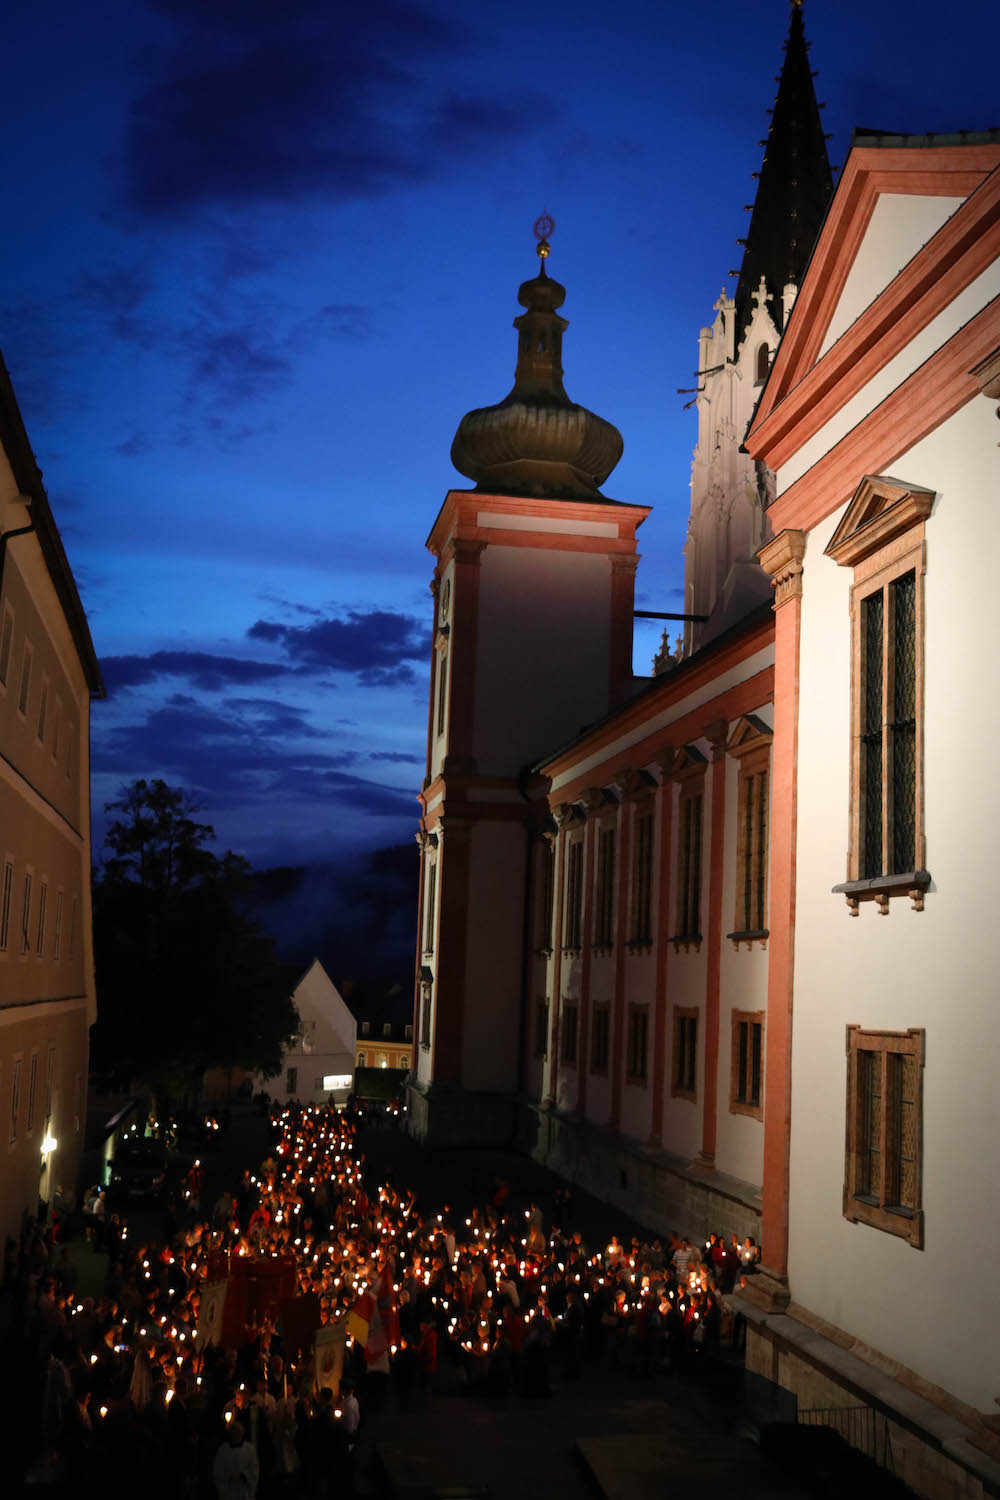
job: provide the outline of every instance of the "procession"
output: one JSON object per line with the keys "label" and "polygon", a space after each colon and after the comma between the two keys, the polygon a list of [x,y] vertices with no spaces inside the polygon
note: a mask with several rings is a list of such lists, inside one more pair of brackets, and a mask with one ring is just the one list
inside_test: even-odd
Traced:
{"label": "procession", "polygon": [[497,1177],[491,1199],[458,1216],[446,1203],[426,1204],[389,1174],[376,1184],[358,1143],[360,1115],[312,1105],[271,1111],[269,1155],[211,1205],[202,1201],[203,1167],[196,1158],[178,1182],[173,1235],[134,1241],[128,1222],[90,1198],[87,1233],[109,1258],[103,1297],[78,1296],[72,1261],[53,1226],[28,1225],[20,1246],[7,1245],[4,1287],[6,1320],[12,1345],[20,1338],[26,1387],[34,1389],[36,1447],[27,1482],[43,1492],[98,1493],[112,1474],[127,1473],[136,1492],[167,1496],[302,1496],[312,1500],[355,1493],[359,1441],[366,1417],[393,1404],[401,1408],[449,1398],[546,1400],[556,1384],[575,1382],[591,1367],[618,1368],[641,1382],[686,1369],[740,1343],[740,1319],[731,1298],[757,1266],[757,1246],[714,1234],[698,1245],[675,1233],[664,1240],[612,1235],[607,1245],[589,1246],[574,1222],[571,1189],[557,1188],[551,1222],[535,1201],[522,1209],[507,1183]]}

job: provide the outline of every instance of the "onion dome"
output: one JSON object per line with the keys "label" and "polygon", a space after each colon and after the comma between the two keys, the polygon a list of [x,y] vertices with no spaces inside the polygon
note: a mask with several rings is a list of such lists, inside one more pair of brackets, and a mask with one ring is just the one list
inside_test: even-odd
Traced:
{"label": "onion dome", "polygon": [[546,274],[545,263],[550,249],[546,236],[554,226],[545,215],[535,223],[541,265],[538,276],[521,284],[517,299],[526,310],[513,321],[518,333],[518,355],[513,389],[500,404],[470,411],[461,420],[451,450],[452,462],[460,472],[476,482],[477,490],[494,493],[568,499],[602,499],[599,488],[619,461],[623,450],[623,438],[613,425],[568,398],[563,386],[561,356],[562,336],[569,324],[557,311],[565,299],[565,288]]}

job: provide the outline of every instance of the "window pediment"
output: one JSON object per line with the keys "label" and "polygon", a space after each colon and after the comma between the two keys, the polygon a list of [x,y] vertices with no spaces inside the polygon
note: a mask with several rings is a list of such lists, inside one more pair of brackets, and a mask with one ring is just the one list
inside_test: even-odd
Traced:
{"label": "window pediment", "polygon": [[677,780],[682,780],[702,774],[706,771],[708,760],[704,753],[694,744],[685,744],[678,749],[672,765],[672,777]]}
{"label": "window pediment", "polygon": [[888,543],[924,520],[930,514],[935,496],[934,491],[886,476],[864,476],[826,550],[826,554],[841,566],[854,566]]}
{"label": "window pediment", "polygon": [[773,732],[756,714],[742,715],[730,735],[726,745],[727,753],[736,757],[741,757],[753,751],[765,748],[771,744],[773,739]]}

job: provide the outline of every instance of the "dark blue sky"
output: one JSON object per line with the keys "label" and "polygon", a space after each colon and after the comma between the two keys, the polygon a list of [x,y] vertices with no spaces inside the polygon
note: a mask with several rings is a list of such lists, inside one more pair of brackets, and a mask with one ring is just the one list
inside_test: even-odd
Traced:
{"label": "dark blue sky", "polygon": [[[506,395],[513,374],[516,286],[535,269],[531,223],[544,208],[557,219],[550,270],[567,286],[566,389],[621,428],[626,453],[605,492],[656,507],[642,531],[639,591],[647,608],[677,608],[694,418],[674,389],[693,384],[698,331],[739,256],[789,14],[785,2],[610,5],[606,0],[348,5],[312,0],[117,0],[94,6],[42,0],[5,17],[6,230],[0,241],[0,340],[82,593],[110,694],[93,712],[94,807],[134,776],[160,774],[197,792],[222,841],[260,861],[303,861],[410,838],[423,766],[430,559],[422,544],[454,473],[447,453],[461,414]],[[853,124],[908,132],[998,125],[996,8],[975,0],[888,6],[878,0],[811,0],[804,12],[834,163],[842,163]],[[637,633],[636,667],[645,672],[658,632]]]}

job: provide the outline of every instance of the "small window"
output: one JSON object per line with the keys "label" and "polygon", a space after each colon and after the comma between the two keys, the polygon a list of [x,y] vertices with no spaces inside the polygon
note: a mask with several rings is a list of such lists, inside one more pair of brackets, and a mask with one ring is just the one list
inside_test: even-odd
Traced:
{"label": "small window", "polygon": [[424,945],[424,952],[431,955],[434,951],[436,919],[436,883],[437,871],[436,862],[430,861],[427,882]]}
{"label": "small window", "polygon": [[614,941],[614,896],[615,878],[616,830],[613,826],[600,829],[597,853],[597,879],[595,905],[596,917],[594,939],[595,948],[610,949]]}
{"label": "small window", "polygon": [[290,1096],[295,1096],[297,1089],[297,1067],[292,1066],[286,1069],[286,1093]]}
{"label": "small window", "polygon": [[53,718],[52,746],[51,751],[52,761],[58,761],[60,749],[63,712],[62,699],[57,695],[55,702]]}
{"label": "small window", "polygon": [[55,902],[53,936],[53,958],[58,962],[61,958],[63,913],[64,901],[64,895],[61,889],[56,892]]}
{"label": "small window", "polygon": [[847,1083],[848,1138],[845,1168],[844,1214],[851,1222],[861,1222],[903,1238],[918,1248],[923,1246],[923,1216],[921,1202],[922,1143],[922,1072],[924,1064],[924,1033],[921,1028],[902,1032],[872,1032],[851,1025],[847,1031],[848,1078]]}
{"label": "small window", "polygon": [[541,852],[541,906],[538,950],[545,952],[552,952],[553,938],[555,878],[555,850],[553,841],[545,840]]}
{"label": "small window", "polygon": [[437,719],[437,734],[440,738],[444,733],[446,720],[447,702],[448,660],[446,650],[440,650],[438,660],[438,696]]}
{"label": "small window", "polygon": [[23,890],[21,925],[21,954],[27,954],[30,950],[31,945],[30,932],[30,925],[32,898],[32,875],[29,871],[25,876]]}
{"label": "small window", "polygon": [[392,1027],[391,1022],[385,1022],[383,1025],[383,1037],[387,1038],[391,1037]]}
{"label": "small window", "polygon": [[730,1108],[732,1112],[750,1115],[758,1119],[762,1118],[763,1052],[763,1012],[751,1013],[735,1010],[732,1014],[732,1038]]}
{"label": "small window", "polygon": [[40,957],[44,956],[44,944],[48,894],[48,884],[44,880],[40,882],[36,929],[36,956]]}
{"label": "small window", "polygon": [[577,1060],[578,1040],[578,1005],[574,1003],[564,1003],[563,1010],[561,1061],[566,1065],[575,1065]]}
{"label": "small window", "polygon": [[648,1006],[630,1005],[628,1015],[627,1076],[630,1082],[645,1083],[647,1075],[648,1023]]}
{"label": "small window", "polygon": [[46,1078],[45,1115],[46,1124],[50,1121],[52,1116],[56,1058],[56,1048],[54,1044],[48,1046]]}
{"label": "small window", "polygon": [[429,1050],[431,1046],[432,1026],[432,985],[429,981],[421,984],[421,1016],[420,1020],[421,1032],[421,1047]]}
{"label": "small window", "polygon": [[0,952],[7,951],[9,942],[11,909],[13,895],[14,873],[14,866],[13,861],[7,860],[4,865],[2,887],[0,891]]}
{"label": "small window", "polygon": [[548,1056],[549,1002],[545,999],[540,999],[536,1001],[535,1014],[535,1055],[542,1060]]}
{"label": "small window", "polygon": [[702,828],[703,797],[700,779],[695,782],[682,783],[680,805],[677,879],[678,883],[676,936],[679,941],[699,942],[701,938],[700,902],[701,890]]}
{"label": "small window", "polygon": [[406,1041],[412,1041],[413,1033],[413,1026],[411,1022],[405,1025],[404,1036]]}
{"label": "small window", "polygon": [[578,951],[582,946],[583,843],[580,837],[569,844],[567,851],[567,886],[564,949],[570,951]]}
{"label": "small window", "polygon": [[696,1097],[697,1028],[698,1014],[697,1009],[685,1007],[674,1007],[673,1043],[672,1096],[694,1101]]}
{"label": "small window", "polygon": [[747,756],[740,765],[738,801],[737,888],[735,921],[737,933],[767,934],[767,875],[769,796],[768,752],[764,751],[756,756]]}
{"label": "small window", "polygon": [[32,648],[29,642],[25,642],[22,663],[19,694],[18,699],[18,711],[23,717],[27,715],[29,701],[32,665]]}
{"label": "small window", "polygon": [[766,380],[768,374],[770,361],[770,350],[766,341],[758,346],[756,357],[756,382],[761,383]]}
{"label": "small window", "polygon": [[76,949],[79,909],[79,902],[78,897],[74,895],[71,906],[69,933],[68,938],[67,958],[72,961],[76,955]]}
{"label": "small window", "polygon": [[360,1024],[360,1030],[361,1034],[366,1036],[370,1034],[370,1022],[367,1020],[362,1020]]}
{"label": "small window", "polygon": [[636,946],[648,946],[652,941],[652,865],[653,843],[653,812],[649,811],[638,814],[635,823],[635,846],[633,864],[631,943]]}
{"label": "small window", "polygon": [[2,622],[0,629],[0,685],[7,686],[9,679],[10,666],[12,651],[14,618],[12,610],[7,606],[4,610]]}
{"label": "small window", "polygon": [[9,1139],[12,1144],[17,1139],[19,1123],[22,1072],[23,1062],[22,1058],[16,1058],[13,1064],[11,1086]]}
{"label": "small window", "polygon": [[30,1060],[28,1097],[27,1106],[26,1134],[30,1136],[34,1131],[38,1068],[38,1053],[32,1053]]}
{"label": "small window", "polygon": [[595,1005],[592,1020],[591,1060],[591,1072],[595,1074],[607,1075],[609,1066],[610,1018],[610,1008],[607,1004]]}
{"label": "small window", "polygon": [[364,1050],[358,1052],[357,1059],[357,1064],[358,1068],[364,1068],[367,1064],[367,1054]]}
{"label": "small window", "polygon": [[44,744],[46,734],[48,711],[49,685],[47,678],[43,678],[41,687],[36,734],[38,741]]}

